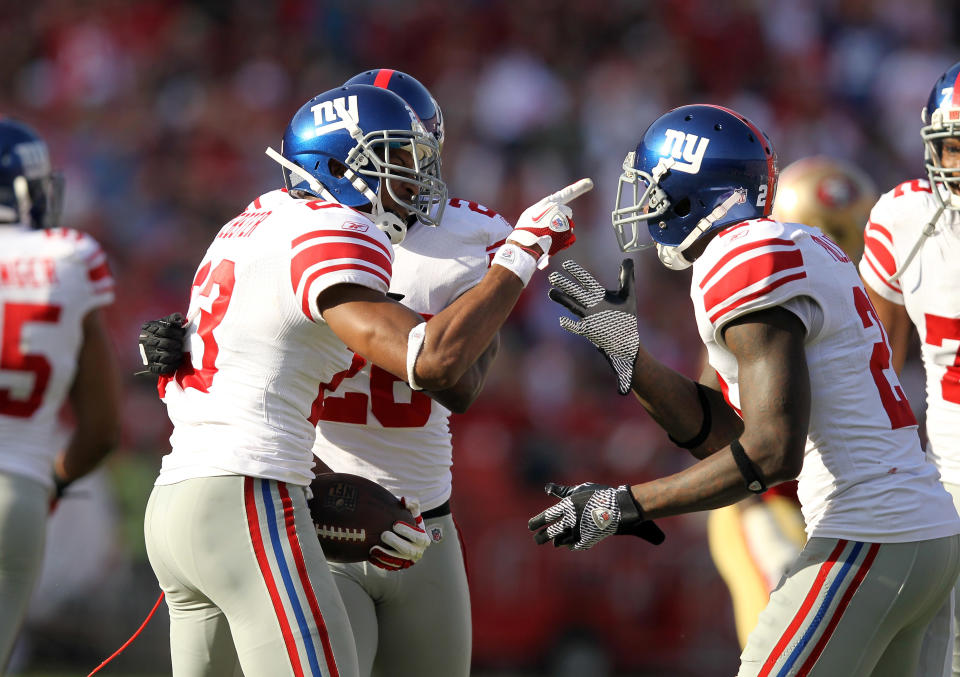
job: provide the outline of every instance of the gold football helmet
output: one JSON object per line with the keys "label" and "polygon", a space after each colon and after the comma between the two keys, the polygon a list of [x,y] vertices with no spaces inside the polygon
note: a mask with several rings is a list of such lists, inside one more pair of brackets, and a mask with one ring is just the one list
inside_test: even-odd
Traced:
{"label": "gold football helmet", "polygon": [[781,174],[772,214],[775,219],[782,222],[797,222],[818,227],[839,245],[855,263],[859,261],[864,248],[863,233],[871,209],[879,196],[874,182],[866,173],[849,163],[838,159],[821,156],[802,158],[784,168]]}

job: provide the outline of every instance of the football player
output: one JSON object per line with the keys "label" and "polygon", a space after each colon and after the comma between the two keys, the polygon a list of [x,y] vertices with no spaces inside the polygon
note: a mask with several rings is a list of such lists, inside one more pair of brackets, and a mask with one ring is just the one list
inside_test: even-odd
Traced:
{"label": "football player", "polygon": [[[394,246],[402,242],[410,222],[432,227],[447,197],[438,169],[438,143],[403,99],[384,88],[352,83],[312,98],[295,114],[283,138],[282,152],[267,151],[283,168],[285,188],[261,196],[221,229],[200,265],[192,292],[185,338],[191,356],[158,385],[174,425],[172,443],[148,505],[145,527],[149,556],[170,608],[174,675],[230,667],[237,653],[244,674],[358,674],[358,659],[347,613],[313,530],[304,491],[313,476],[315,425],[358,402],[358,392],[338,400],[337,389],[370,362],[383,372],[369,371],[371,412],[389,416],[418,415],[419,402],[396,402],[377,388],[404,380],[412,391],[443,391],[482,380],[484,354],[538,265],[574,242],[569,201],[591,187],[588,179],[576,183],[526,209],[480,281],[428,320],[387,296],[393,274]],[[386,535],[376,559],[388,568],[403,569],[420,558],[431,540],[413,523]]]}
{"label": "football player", "polygon": [[[45,544],[46,521],[68,484],[92,471],[117,442],[119,431],[119,372],[116,358],[100,310],[113,302],[113,281],[103,250],[90,235],[57,226],[63,185],[60,175],[52,171],[47,144],[29,126],[9,118],[0,118],[0,387],[0,545],[0,672],[7,663],[40,568]],[[64,448],[60,449],[58,415],[67,401],[72,409],[76,425]]]}
{"label": "football player", "polygon": [[[707,527],[711,555],[731,593],[737,636],[742,648],[762,609],[789,564],[793,562],[805,543],[804,523],[796,493],[796,482],[784,482],[771,488],[763,494],[710,512]],[[802,158],[787,166],[780,174],[772,217],[782,223],[801,223],[817,227],[841,247],[852,261],[859,261],[863,248],[863,231],[870,209],[878,194],[871,177],[850,163],[824,156]]]}
{"label": "football player", "polygon": [[551,296],[581,319],[561,318],[561,325],[593,342],[614,366],[621,394],[633,393],[679,447],[688,448],[699,461],[679,473],[635,485],[547,485],[548,492],[560,500],[528,522],[536,541],[584,550],[613,534],[642,534],[650,519],[716,508],[765,492],[769,487],[797,478],[808,541],[772,594],[743,650],[739,675],[914,675],[926,627],[937,621],[960,571],[960,520],[932,465],[921,454],[914,415],[890,364],[886,334],[849,257],[817,228],[770,219],[778,172],[776,157],[768,137],[745,117],[719,106],[691,105],[669,111],[651,124],[624,162],[612,224],[625,253],[655,245],[661,261],[671,270],[692,267],[691,296],[710,366],[700,384],[656,361],[639,343],[631,259],[621,265],[620,288],[609,292],[572,260],[563,265],[569,275],[551,274]]}
{"label": "football player", "polygon": [[[865,250],[859,269],[869,296],[890,336],[893,369],[901,372],[911,339],[918,334],[926,377],[926,456],[937,466],[942,482],[960,509],[960,264],[960,87],[960,63],[956,63],[936,81],[922,113],[921,137],[924,143],[927,180],[917,179],[904,182],[882,196],[873,208],[864,234]],[[960,634],[953,639],[952,673],[960,676]],[[960,631],[960,613],[954,627]]]}
{"label": "football player", "polygon": [[[450,507],[452,452],[449,418],[451,411],[463,412],[479,394],[499,344],[496,336],[470,373],[454,387],[440,392],[418,392],[379,367],[368,363],[354,375],[344,379],[324,398],[313,451],[328,469],[366,476],[400,496],[417,497],[432,544],[413,570],[396,573],[375,558],[366,563],[329,563],[349,616],[357,646],[361,675],[412,674],[441,677],[469,675],[472,639],[470,600],[462,548]],[[403,241],[396,246],[390,293],[424,317],[435,315],[480,280],[512,228],[500,214],[473,201],[450,199],[434,229],[413,220]],[[345,84],[366,84],[391,90],[408,103],[443,150],[444,128],[441,109],[426,87],[410,75],[393,69],[375,69],[356,75]],[[165,338],[155,332],[170,333],[154,322],[146,324],[141,344],[151,372],[169,372],[177,366],[182,349],[175,335]],[[439,161],[432,166],[439,176]],[[444,636],[440,645],[432,638]]]}

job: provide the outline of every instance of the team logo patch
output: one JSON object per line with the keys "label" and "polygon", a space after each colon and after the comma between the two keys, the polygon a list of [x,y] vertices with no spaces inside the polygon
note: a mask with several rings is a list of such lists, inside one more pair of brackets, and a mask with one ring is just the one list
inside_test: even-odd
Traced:
{"label": "team logo patch", "polygon": [[594,508],[591,512],[591,518],[598,529],[602,531],[606,529],[612,522],[613,517],[609,510],[604,508]]}
{"label": "team logo patch", "polygon": [[701,167],[710,138],[702,137],[693,134],[667,128],[660,154],[665,157],[671,157],[677,160],[670,168],[684,173],[697,174]]}
{"label": "team logo patch", "polygon": [[342,223],[341,228],[347,230],[358,232],[364,232],[368,230],[369,225],[367,224],[356,222],[348,222]]}
{"label": "team logo patch", "polygon": [[555,232],[561,232],[567,229],[568,225],[567,220],[565,216],[561,214],[556,214],[551,220],[550,229]]}
{"label": "team logo patch", "polygon": [[439,543],[444,539],[442,526],[438,525],[432,525],[428,527],[428,532],[433,543]]}
{"label": "team logo patch", "polygon": [[356,510],[358,497],[358,491],[356,487],[345,483],[338,482],[329,488],[329,490],[323,500],[323,507],[339,512],[352,512]]}

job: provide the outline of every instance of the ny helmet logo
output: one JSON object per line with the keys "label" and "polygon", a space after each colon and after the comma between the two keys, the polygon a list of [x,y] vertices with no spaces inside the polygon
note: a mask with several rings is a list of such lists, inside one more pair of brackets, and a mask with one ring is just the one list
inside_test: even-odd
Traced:
{"label": "ny helmet logo", "polygon": [[[317,135],[323,135],[341,129],[348,129],[348,127],[358,125],[359,117],[356,94],[348,97],[340,97],[330,100],[321,102],[311,107],[314,117]],[[353,123],[348,126],[348,118]]]}
{"label": "ny helmet logo", "polygon": [[672,157],[678,161],[671,165],[670,169],[692,174],[698,174],[710,140],[706,137],[699,137],[694,134],[667,128],[665,132],[665,138],[660,154],[665,157]]}
{"label": "ny helmet logo", "polygon": [[13,147],[13,152],[18,156],[23,169],[24,174],[28,180],[41,177],[50,171],[50,163],[46,145],[38,141],[30,141],[17,144]]}

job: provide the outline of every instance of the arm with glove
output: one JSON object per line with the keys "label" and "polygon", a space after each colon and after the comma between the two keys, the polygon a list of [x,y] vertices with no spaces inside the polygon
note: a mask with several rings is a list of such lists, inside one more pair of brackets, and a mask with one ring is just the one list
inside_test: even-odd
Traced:
{"label": "arm with glove", "polygon": [[641,404],[677,445],[690,450],[699,459],[724,447],[739,435],[743,427],[739,416],[724,400],[721,392],[696,382],[653,358],[640,343],[633,261],[626,258],[621,264],[618,289],[608,291],[586,270],[573,260],[565,261],[562,266],[566,275],[556,271],[550,274],[549,298],[563,306],[579,318],[560,317],[560,324],[565,330],[588,339],[601,353],[613,369],[617,378],[619,394],[625,395],[633,391]]}

